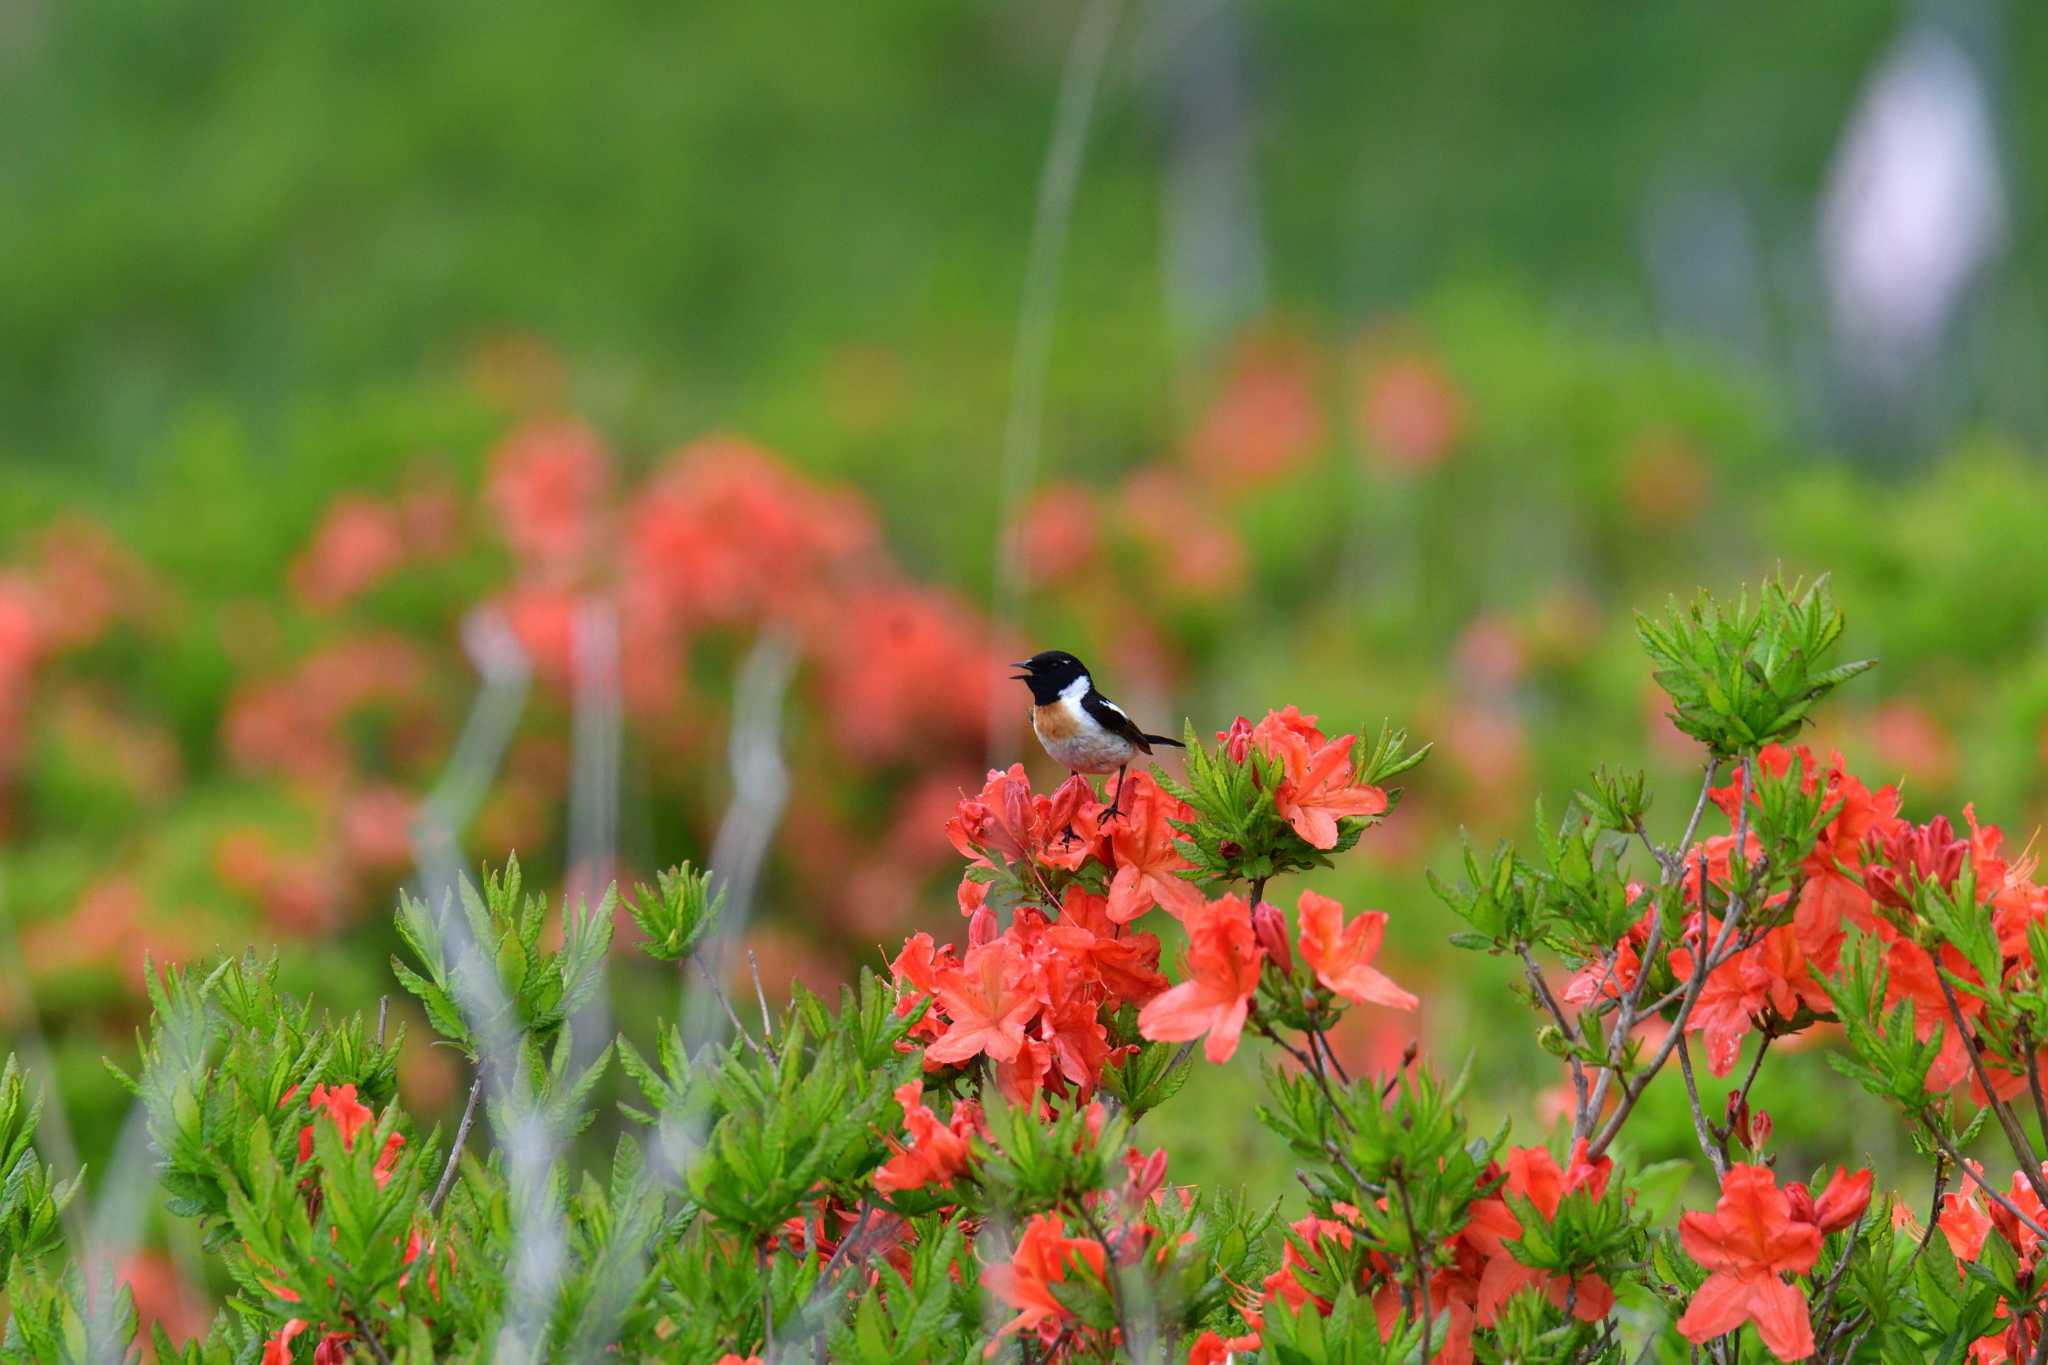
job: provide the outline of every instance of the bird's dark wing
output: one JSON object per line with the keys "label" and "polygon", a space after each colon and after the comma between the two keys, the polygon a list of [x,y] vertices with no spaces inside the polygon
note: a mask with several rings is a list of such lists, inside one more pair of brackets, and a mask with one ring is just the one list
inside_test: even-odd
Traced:
{"label": "bird's dark wing", "polygon": [[1172,747],[1185,748],[1186,746],[1183,740],[1164,735],[1154,734],[1148,734],[1143,737],[1154,744],[1164,744]]}
{"label": "bird's dark wing", "polygon": [[1099,692],[1091,690],[1083,698],[1081,704],[1085,712],[1106,730],[1127,740],[1142,752],[1150,753],[1152,738],[1143,733],[1122,709]]}

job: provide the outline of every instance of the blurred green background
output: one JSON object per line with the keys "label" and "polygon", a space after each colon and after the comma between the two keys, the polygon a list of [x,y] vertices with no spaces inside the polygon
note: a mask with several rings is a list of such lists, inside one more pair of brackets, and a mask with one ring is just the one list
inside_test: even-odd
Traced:
{"label": "blurred green background", "polygon": [[[766,689],[791,775],[746,933],[771,977],[830,983],[924,925],[957,932],[941,821],[986,763],[1030,754],[1009,699],[989,729],[989,662],[1025,645],[1074,648],[1134,711],[1208,730],[1292,701],[1341,729],[1394,720],[1439,745],[1398,816],[1323,883],[1351,905],[1388,908],[1393,970],[1423,994],[1427,1048],[1447,1070],[1471,1058],[1477,1114],[1540,1134],[1544,1062],[1499,963],[1452,952],[1422,871],[1529,828],[1597,763],[1650,767],[1675,829],[1697,767],[1660,717],[1628,613],[1772,572],[1833,572],[1856,650],[1884,663],[1822,718],[1815,737],[1923,817],[1970,801],[2024,843],[2048,806],[2048,575],[2043,221],[2048,13],[1994,0],[1805,7],[1393,2],[779,5],[11,4],[0,9],[0,903],[14,930],[0,997],[14,1039],[62,1085],[62,1142],[101,1171],[138,1159],[100,1055],[132,1049],[144,950],[179,959],[278,943],[297,982],[346,1010],[389,990],[387,908],[416,865],[408,825],[449,764],[478,689],[464,624],[507,620],[538,672],[461,847],[471,864],[512,848],[555,883],[711,857],[734,796],[725,750],[736,697],[763,696],[761,639],[793,639],[791,692]],[[1243,1063],[1157,1121],[1183,1179],[1228,1176],[1282,1196],[1288,1171],[1249,1117],[1257,1080]],[[1763,1082],[1791,1168],[1867,1155],[1896,1170],[1896,1139],[1809,1052]],[[643,1041],[678,986],[622,959],[615,1019]],[[1040,212],[1063,84],[1080,133],[1069,214]],[[621,632],[615,693],[576,662],[577,612],[593,602]],[[429,1112],[448,1102],[453,1065],[418,1047],[407,1093]],[[1643,1122],[1639,1156],[1683,1154],[1690,1138],[1677,1103]],[[1032,288],[1053,305],[1042,404],[1030,398]],[[1365,1020],[1343,1046],[1387,1064],[1407,1021]],[[100,1201],[111,1240],[147,1244],[145,1223]],[[703,575],[728,569],[742,588],[706,606]],[[150,1254],[164,1314],[188,1294]],[[536,550],[553,517],[576,545]]]}

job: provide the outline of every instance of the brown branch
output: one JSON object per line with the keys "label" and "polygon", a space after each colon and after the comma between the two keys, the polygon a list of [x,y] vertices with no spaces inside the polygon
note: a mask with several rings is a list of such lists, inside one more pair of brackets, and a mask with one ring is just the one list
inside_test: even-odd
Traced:
{"label": "brown branch", "polygon": [[[1527,944],[1518,944],[1518,949],[1533,991],[1555,1021],[1567,1043],[1576,1047],[1583,1045],[1583,1036],[1567,1018],[1530,952]],[[1587,1122],[1588,1088],[1583,1064],[1574,1050],[1567,1058],[1574,1088],[1576,1109],[1573,1135],[1575,1140],[1582,1135]]]}
{"label": "brown branch", "polygon": [[484,1083],[483,1064],[479,1061],[458,1127],[443,1171],[426,1207],[428,1217],[436,1215],[451,1188],[461,1155],[471,1129]]}
{"label": "brown branch", "polygon": [[689,956],[692,963],[697,969],[711,993],[721,1007],[733,1029],[735,1036],[759,1053],[762,1047],[748,1034],[719,983],[698,952],[692,951]]}
{"label": "brown branch", "polygon": [[[1613,1141],[1640,1098],[1676,1048],[1695,1009],[1713,963],[1721,956],[1748,908],[1746,894],[1731,895],[1719,937],[1708,951],[1707,867],[1704,855],[1699,858],[1700,940],[1694,950],[1695,968],[1682,1002],[1662,1045],[1635,1081],[1624,1083],[1617,1109],[1588,1149],[1588,1159],[1597,1159]],[[1748,758],[1739,759],[1739,809],[1734,856],[1746,858],[1747,806],[1750,783]],[[1610,1049],[1610,1065],[1618,1068],[1621,1042],[1635,1022],[1634,1011],[1625,1004],[1617,1021],[1614,1047]],[[1596,1112],[1603,1105],[1608,1081],[1615,1071],[1606,1071],[1593,1099]],[[1744,880],[1752,889],[1768,863],[1767,858]],[[1646,957],[1637,987],[1647,980],[1649,965]]]}
{"label": "brown branch", "polygon": [[1414,1220],[1405,1172],[1401,1172],[1394,1185],[1400,1201],[1414,1263],[1414,1270],[1422,1331],[1420,1357],[1425,1362],[1430,1360],[1433,1328],[1433,1316],[1428,1286],[1429,1268],[1422,1246],[1419,1232]]}
{"label": "brown branch", "polygon": [[1958,1000],[1946,972],[1936,960],[1935,973],[1953,1022],[1984,1093],[1985,1101],[2000,1125],[2031,1188],[2042,1204],[2048,1204],[2048,1181],[2041,1175],[2040,1164],[2022,1128],[2008,1107],[1998,1098],[1980,1051],[1965,1023]]}
{"label": "brown branch", "polygon": [[1118,1331],[1127,1347],[1132,1344],[1133,1339],[1125,1318],[1121,1288],[1121,1275],[1115,1248],[1109,1240],[1096,1217],[1082,1198],[1076,1197],[1070,1202],[1092,1237],[1102,1246],[1105,1257],[1103,1278],[1110,1298],[1113,1317]]}
{"label": "brown branch", "polygon": [[1696,1138],[1701,1149],[1715,1169],[1717,1178],[1725,1179],[1728,1168],[1728,1159],[1724,1140],[1717,1140],[1715,1126],[1706,1118],[1690,1060],[1689,1048],[1681,1036],[1677,1051],[1680,1067],[1688,1094]]}
{"label": "brown branch", "polygon": [[2029,1031],[2023,1026],[2021,1032],[2021,1039],[2026,1058],[2029,1087],[2044,1143],[2048,1143],[2048,1098],[2044,1098],[2044,1091],[2040,1068],[2038,1051]]}
{"label": "brown branch", "polygon": [[2048,1230],[2011,1202],[2006,1196],[1990,1185],[1978,1171],[1964,1160],[1935,1124],[1930,1111],[1923,1109],[1918,1116],[1944,1155],[1989,1197],[2038,1236],[2048,1240]]}

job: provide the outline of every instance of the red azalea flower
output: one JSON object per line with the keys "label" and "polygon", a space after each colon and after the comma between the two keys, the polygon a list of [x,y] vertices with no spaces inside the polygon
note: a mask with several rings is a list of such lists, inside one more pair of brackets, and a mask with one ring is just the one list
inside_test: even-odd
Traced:
{"label": "red azalea flower", "polygon": [[1177,874],[1190,866],[1174,846],[1177,832],[1169,820],[1189,818],[1189,808],[1163,791],[1147,773],[1130,773],[1124,781],[1129,790],[1119,798],[1126,812],[1123,819],[1114,823],[1111,844],[1118,867],[1109,888],[1107,912],[1110,919],[1123,924],[1156,905],[1182,919],[1203,900],[1192,884]]}
{"label": "red azalea flower", "polygon": [[1467,1239],[1488,1259],[1475,1295],[1474,1310],[1478,1326],[1492,1326],[1503,1303],[1524,1289],[1538,1289],[1562,1312],[1568,1302],[1581,1321],[1598,1321],[1613,1309],[1614,1291],[1601,1276],[1589,1274],[1575,1277],[1523,1266],[1505,1244],[1524,1235],[1520,1220],[1502,1196],[1510,1194],[1528,1199],[1545,1219],[1554,1219],[1563,1197],[1583,1188],[1596,1200],[1603,1195],[1612,1169],[1612,1159],[1586,1160],[1586,1139],[1574,1143],[1567,1166],[1561,1169],[1548,1149],[1541,1147],[1512,1148],[1505,1156],[1505,1180],[1495,1196],[1476,1202],[1466,1232]]}
{"label": "red azalea flower", "polygon": [[1187,1041],[1207,1034],[1205,1053],[1211,1062],[1224,1062],[1234,1054],[1257,982],[1264,954],[1255,942],[1247,906],[1234,895],[1193,908],[1184,918],[1190,941],[1187,957],[1188,979],[1148,1002],[1139,1013],[1140,1034],[1155,1041]]}
{"label": "red azalea flower", "polygon": [[[1092,1238],[1067,1238],[1064,1222],[1058,1215],[1048,1213],[1032,1216],[1009,1261],[985,1267],[982,1284],[1001,1301],[1020,1311],[996,1333],[998,1339],[1013,1332],[1037,1330],[1044,1324],[1065,1319],[1069,1314],[1054,1296],[1049,1286],[1068,1281],[1074,1274],[1077,1261],[1098,1277],[1104,1273],[1105,1261],[1103,1246]],[[992,1355],[999,1348],[992,1341],[987,1353]]]}
{"label": "red azalea flower", "polygon": [[1024,1026],[1040,1009],[1041,1001],[1016,983],[1009,945],[1001,941],[970,949],[962,967],[940,973],[933,982],[938,1003],[951,1023],[945,1035],[927,1047],[926,1060],[945,1064],[960,1063],[984,1052],[998,1062],[1015,1060],[1023,1043]]}
{"label": "red azalea flower", "polygon": [[1804,1274],[1817,1260],[1823,1236],[1817,1226],[1794,1218],[1791,1201],[1766,1167],[1735,1165],[1724,1178],[1715,1213],[1687,1212],[1680,1219],[1680,1239],[1688,1255],[1711,1272],[1677,1323],[1677,1330],[1696,1345],[1738,1329],[1744,1322],[1755,1321],[1766,1346],[1781,1360],[1799,1360],[1811,1355],[1815,1347],[1806,1300],[1799,1289],[1780,1278],[1781,1273]]}
{"label": "red azalea flower", "polygon": [[1804,1183],[1795,1182],[1785,1187],[1794,1218],[1816,1225],[1824,1235],[1839,1231],[1853,1224],[1869,1206],[1874,1174],[1867,1168],[1852,1175],[1840,1166],[1816,1201]]}
{"label": "red azalea flower", "polygon": [[309,1324],[304,1320],[294,1318],[287,1321],[279,1331],[266,1340],[261,1365],[291,1365],[291,1341],[306,1330]]}
{"label": "red azalea flower", "polygon": [[1303,840],[1318,849],[1334,849],[1338,839],[1338,822],[1341,818],[1378,816],[1387,810],[1390,802],[1382,788],[1355,782],[1355,765],[1350,754],[1358,736],[1348,735],[1317,747],[1298,734],[1289,733],[1279,736],[1276,756],[1282,765],[1282,777],[1274,796],[1276,809]]}
{"label": "red azalea flower", "polygon": [[1335,900],[1312,891],[1303,891],[1298,901],[1301,954],[1323,986],[1358,1004],[1377,1004],[1397,1009],[1414,1009],[1420,1001],[1371,965],[1380,950],[1387,915],[1379,911],[1364,911],[1345,926],[1342,905]]}
{"label": "red azalea flower", "polygon": [[1046,930],[1046,941],[1057,949],[1061,959],[1083,974],[1086,980],[1101,987],[1112,1003],[1144,1003],[1167,988],[1167,980],[1157,969],[1161,947],[1155,935],[1129,933],[1109,918],[1106,898],[1093,895],[1077,884],[1066,889],[1061,919]]}
{"label": "red azalea flower", "polygon": [[1312,1215],[1289,1225],[1295,1236],[1283,1243],[1281,1266],[1263,1280],[1262,1289],[1266,1302],[1278,1297],[1296,1312],[1312,1298],[1319,1313],[1327,1315],[1333,1306],[1327,1301],[1313,1295],[1297,1280],[1295,1272],[1308,1267],[1307,1259],[1299,1248],[1300,1243],[1312,1248],[1324,1240],[1334,1240],[1340,1247],[1349,1248],[1353,1242],[1352,1228],[1345,1223]]}
{"label": "red azalea flower", "polygon": [[485,495],[504,540],[520,558],[551,571],[571,566],[595,545],[599,520],[609,496],[611,461],[597,435],[579,423],[539,423],[516,430],[492,453]]}
{"label": "red azalea flower", "polygon": [[876,1188],[884,1192],[948,1184],[968,1170],[968,1133],[983,1131],[979,1106],[969,1099],[956,1103],[950,1124],[944,1123],[921,1101],[921,1084],[913,1080],[896,1089],[895,1096],[904,1112],[905,1129],[913,1144],[907,1147],[893,1138],[885,1139],[894,1155],[875,1173]]}
{"label": "red azalea flower", "polygon": [[[316,1112],[324,1112],[340,1132],[345,1149],[352,1149],[354,1137],[374,1120],[373,1112],[356,1100],[357,1088],[353,1083],[333,1088],[315,1084],[309,1103]],[[308,1140],[302,1140],[302,1148],[310,1144]]]}

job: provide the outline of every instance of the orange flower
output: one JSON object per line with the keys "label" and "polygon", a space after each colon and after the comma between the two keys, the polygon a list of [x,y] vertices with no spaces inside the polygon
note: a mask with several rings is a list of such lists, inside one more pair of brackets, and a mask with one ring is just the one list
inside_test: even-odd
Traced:
{"label": "orange flower", "polygon": [[1687,1212],[1680,1219],[1680,1239],[1688,1255],[1711,1272],[1677,1323],[1678,1332],[1697,1344],[1733,1331],[1754,1320],[1766,1346],[1781,1360],[1799,1360],[1811,1355],[1815,1347],[1807,1303],[1799,1289],[1779,1278],[1781,1273],[1803,1274],[1816,1263],[1823,1238],[1818,1226],[1794,1218],[1791,1199],[1777,1187],[1772,1172],[1761,1166],[1735,1165],[1725,1175],[1715,1213]]}
{"label": "orange flower", "polygon": [[598,522],[609,495],[611,460],[596,434],[573,421],[531,424],[514,432],[493,452],[485,495],[504,539],[519,558],[553,572],[568,567],[596,546]]}
{"label": "orange flower", "polygon": [[[1496,1197],[1475,1202],[1465,1237],[1488,1258],[1478,1285],[1474,1310],[1479,1326],[1492,1326],[1502,1305],[1515,1294],[1530,1288],[1538,1289],[1562,1312],[1569,1301],[1580,1319],[1590,1322],[1603,1319],[1615,1304],[1614,1291],[1601,1276],[1588,1274],[1575,1277],[1523,1266],[1505,1244],[1524,1235],[1520,1221],[1504,1198]],[[1575,1142],[1568,1165],[1561,1169],[1548,1149],[1541,1147],[1512,1148],[1505,1157],[1506,1178],[1502,1193],[1526,1198],[1545,1219],[1554,1219],[1563,1197],[1584,1188],[1597,1200],[1604,1192],[1612,1167],[1612,1159],[1586,1160],[1586,1139]]]}
{"label": "orange flower", "polygon": [[279,1331],[266,1340],[261,1365],[291,1365],[291,1341],[306,1330],[309,1324],[305,1320],[293,1318],[287,1321]]}
{"label": "orange flower", "polygon": [[351,1148],[356,1135],[373,1121],[374,1116],[371,1110],[357,1101],[357,1087],[352,1084],[331,1088],[315,1084],[309,1103],[315,1111],[324,1111],[340,1132],[345,1149]]}
{"label": "orange flower", "polygon": [[363,496],[343,496],[334,501],[309,544],[294,560],[289,571],[292,588],[300,600],[316,610],[330,610],[374,586],[401,565],[407,554],[405,530],[396,508],[390,503]]}
{"label": "orange flower", "polygon": [[1337,842],[1339,818],[1382,815],[1390,806],[1385,791],[1375,786],[1356,783],[1351,751],[1357,737],[1348,734],[1331,743],[1316,745],[1297,733],[1279,736],[1276,755],[1284,772],[1275,796],[1275,807],[1305,842],[1318,849],[1332,849]]}
{"label": "orange flower", "polygon": [[1365,911],[1345,926],[1340,902],[1312,891],[1304,891],[1298,901],[1301,954],[1323,986],[1358,1004],[1380,1004],[1395,1009],[1414,1009],[1420,1001],[1371,965],[1380,950],[1387,917],[1383,911]]}
{"label": "orange flower", "polygon": [[1190,940],[1186,963],[1189,979],[1154,998],[1141,1009],[1138,1020],[1141,1035],[1156,1041],[1186,1041],[1207,1034],[1205,1053],[1211,1062],[1224,1062],[1234,1055],[1265,954],[1256,944],[1246,904],[1234,895],[1201,904],[1184,917]]}
{"label": "orange flower", "polygon": [[1189,818],[1186,806],[1161,789],[1147,773],[1130,773],[1125,780],[1130,792],[1121,798],[1126,817],[1115,826],[1111,841],[1118,868],[1109,887],[1107,914],[1111,920],[1123,924],[1156,905],[1182,919],[1203,900],[1198,890],[1177,873],[1189,866],[1173,845],[1177,832],[1169,820]]}
{"label": "orange flower", "polygon": [[945,1035],[926,1049],[927,1061],[950,1064],[962,1062],[982,1053],[999,1062],[1015,1060],[1022,1044],[1024,1027],[1042,1006],[1040,1000],[1013,980],[1008,943],[1001,941],[969,949],[963,966],[938,973],[933,982],[938,1003],[952,1023]]}
{"label": "orange flower", "polygon": [[1120,933],[1121,927],[1109,918],[1106,900],[1075,884],[1065,891],[1061,919],[1046,930],[1046,942],[1058,951],[1060,961],[1070,964],[1088,980],[1100,986],[1113,1002],[1143,1003],[1166,989],[1168,983],[1157,969],[1161,944],[1155,935]]}
{"label": "orange flower", "polygon": [[[1265,1278],[1262,1287],[1267,1302],[1277,1297],[1296,1312],[1314,1296],[1296,1279],[1295,1271],[1308,1268],[1308,1261],[1299,1248],[1301,1244],[1313,1248],[1325,1240],[1334,1240],[1340,1247],[1349,1248],[1353,1243],[1352,1229],[1343,1222],[1312,1215],[1289,1225],[1295,1236],[1283,1242],[1281,1267]],[[1326,1315],[1331,1311],[1332,1304],[1318,1297],[1315,1301],[1318,1311]]]}
{"label": "orange flower", "polygon": [[1785,1187],[1793,1208],[1793,1216],[1801,1221],[1813,1223],[1825,1235],[1842,1230],[1857,1220],[1869,1206],[1874,1175],[1868,1168],[1852,1175],[1840,1166],[1817,1200],[1803,1183],[1795,1182]]}
{"label": "orange flower", "polygon": [[1236,1352],[1256,1352],[1261,1346],[1261,1335],[1255,1331],[1239,1337],[1225,1338],[1213,1331],[1204,1331],[1191,1348],[1187,1365],[1227,1365]]}
{"label": "orange flower", "polygon": [[893,1138],[885,1139],[894,1154],[875,1174],[875,1186],[883,1192],[948,1184],[968,1169],[967,1133],[981,1129],[979,1108],[972,1100],[957,1101],[950,1126],[942,1122],[921,1100],[921,1084],[913,1080],[896,1089],[895,1096],[904,1113],[906,1130],[915,1145],[907,1147]]}
{"label": "orange flower", "polygon": [[[1069,1238],[1065,1234],[1064,1222],[1058,1215],[1038,1214],[1030,1220],[1008,1263],[987,1266],[983,1273],[982,1284],[999,1299],[1020,1311],[997,1332],[998,1339],[1014,1331],[1036,1330],[1041,1324],[1066,1317],[1068,1312],[1051,1293],[1050,1285],[1068,1280],[1076,1258],[1098,1277],[1104,1273],[1105,1259],[1103,1245],[1091,1238]],[[998,1347],[992,1342],[986,1354],[993,1355]]]}

